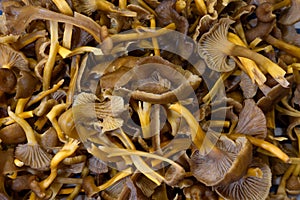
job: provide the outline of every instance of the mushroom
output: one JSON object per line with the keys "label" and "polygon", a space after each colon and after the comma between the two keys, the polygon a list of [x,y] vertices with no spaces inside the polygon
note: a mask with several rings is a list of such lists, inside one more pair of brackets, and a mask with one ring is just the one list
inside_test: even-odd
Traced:
{"label": "mushroom", "polygon": [[165,104],[178,101],[179,100],[183,100],[189,96],[193,91],[195,89],[199,86],[201,82],[201,78],[198,76],[193,74],[187,70],[184,70],[180,67],[160,57],[156,56],[151,56],[142,58],[137,62],[137,66],[123,75],[124,79],[121,79],[115,84],[114,91],[117,94],[127,94],[131,97],[135,99],[150,103],[157,104]]}
{"label": "mushroom", "polygon": [[292,25],[299,21],[300,20],[300,16],[298,12],[300,8],[300,5],[298,0],[291,0],[291,4],[287,10],[283,12],[280,16],[279,20],[277,21],[281,24],[286,25]]}
{"label": "mushroom", "polygon": [[33,130],[28,122],[22,118],[21,118],[11,111],[9,106],[8,111],[8,113],[10,117],[14,120],[21,126],[25,133],[26,134],[27,142],[26,144],[20,144],[16,147],[15,156],[25,164],[35,169],[44,169],[48,168],[50,163],[51,155],[45,152],[43,148],[41,148],[37,141],[35,134]]}
{"label": "mushroom", "polygon": [[11,6],[7,6],[3,5],[3,10],[6,17],[7,24],[6,25],[11,32],[17,34],[23,32],[29,24],[31,22],[38,19],[60,22],[64,23],[71,24],[78,27],[83,29],[92,35],[97,42],[102,43],[100,38],[101,34],[101,27],[92,19],[80,14],[75,12],[73,17],[51,11],[47,9],[29,5],[27,6],[19,7]]}
{"label": "mushroom", "polygon": [[112,13],[116,13],[122,16],[131,17],[136,17],[137,15],[137,13],[129,10],[117,8],[114,4],[106,0],[86,0],[88,1],[82,0],[72,0],[73,5],[78,12],[80,12],[90,15],[97,10]]}
{"label": "mushroom", "polygon": [[17,81],[16,77],[12,71],[8,69],[4,68],[0,68],[0,82],[1,82],[0,86],[0,90],[7,93],[12,93],[14,90],[17,83]]}
{"label": "mushroom", "polygon": [[184,169],[179,165],[171,165],[167,170],[165,174],[165,183],[169,185],[169,186],[173,186],[177,185],[180,181],[184,179],[185,175],[186,174]]}
{"label": "mushroom", "polygon": [[26,136],[24,131],[21,126],[17,123],[13,123],[13,124],[6,126],[0,129],[0,138],[2,142],[2,143],[7,144],[17,144],[22,143],[26,141]]}
{"label": "mushroom", "polygon": [[300,194],[300,177],[298,176],[293,175],[291,176],[287,179],[286,186],[286,192],[289,194],[296,195]]}
{"label": "mushroom", "polygon": [[29,72],[23,71],[20,72],[21,77],[17,79],[16,94],[16,99],[24,98],[28,98],[29,97],[35,92],[39,85],[39,81],[32,75]]}
{"label": "mushroom", "polygon": [[266,118],[263,112],[262,111],[256,104],[253,99],[248,99],[244,101],[244,106],[240,114],[239,115],[239,120],[237,125],[235,129],[235,132],[239,133],[243,133],[249,135],[251,135],[258,138],[265,139],[267,135],[267,125]]}
{"label": "mushroom", "polygon": [[214,187],[216,191],[222,198],[236,200],[242,199],[257,200],[265,199],[268,197],[269,191],[271,187],[271,180],[272,176],[271,171],[268,165],[255,160],[254,160],[243,177],[239,180],[237,180],[226,185],[222,185]]}
{"label": "mushroom", "polygon": [[75,139],[79,139],[79,136],[77,131],[76,128],[73,116],[73,112],[72,109],[68,109],[68,110],[61,114],[58,119],[58,124],[64,134],[65,134],[69,137]]}
{"label": "mushroom", "polygon": [[203,34],[199,41],[198,46],[198,52],[205,61],[209,68],[221,72],[226,72],[234,70],[235,65],[232,60],[228,60],[228,56],[235,56],[244,57],[252,60],[262,68],[266,70],[272,77],[284,87],[287,87],[289,84],[287,80],[283,77],[286,73],[283,69],[273,62],[260,54],[242,46],[236,45],[231,42],[227,40],[228,28],[234,21],[227,18],[223,18],[211,28],[209,32]]}
{"label": "mushroom", "polygon": [[23,71],[30,71],[30,69],[28,67],[28,61],[24,54],[20,52],[15,50],[8,45],[4,44],[0,44],[0,53],[2,56],[0,63],[1,68],[6,68],[11,69],[15,67],[16,68]]}

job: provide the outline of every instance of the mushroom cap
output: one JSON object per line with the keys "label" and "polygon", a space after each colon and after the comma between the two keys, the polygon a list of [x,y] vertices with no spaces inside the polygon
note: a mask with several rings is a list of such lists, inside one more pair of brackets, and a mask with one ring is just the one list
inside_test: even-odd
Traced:
{"label": "mushroom cap", "polygon": [[210,30],[202,35],[198,43],[198,52],[200,56],[204,59],[208,67],[213,70],[220,72],[227,72],[232,70],[236,67],[234,60],[230,58],[227,52],[230,52],[230,49],[235,45],[228,41],[227,36],[228,31],[229,27],[234,21],[228,18],[221,18],[218,23],[215,23],[210,29]]}
{"label": "mushroom cap", "polygon": [[30,69],[28,67],[28,61],[24,54],[15,50],[9,46],[4,44],[0,44],[0,56],[1,54],[0,65],[1,67],[6,66],[9,68],[12,67],[18,68],[20,70],[26,71],[30,71]]}
{"label": "mushroom cap", "polygon": [[234,141],[230,139],[226,136],[222,135],[219,139],[214,148],[206,155],[202,156],[197,149],[191,156],[190,167],[194,177],[199,181],[203,183],[208,186],[214,186],[220,184],[227,184],[231,182],[239,179],[244,174],[250,163],[252,158],[252,146],[246,137],[239,137]]}
{"label": "mushroom cap", "polygon": [[280,23],[284,25],[292,25],[299,21],[300,21],[300,17],[299,12],[300,8],[300,4],[299,0],[291,0],[291,5],[284,14],[281,15],[278,21]]}
{"label": "mushroom cap", "polygon": [[185,175],[185,171],[180,165],[176,166],[174,165],[170,165],[168,169],[165,174],[165,181],[169,186],[173,186],[177,185],[180,181],[184,179]]}
{"label": "mushroom cap", "polygon": [[52,156],[44,151],[39,145],[21,144],[19,144],[16,148],[15,153],[15,157],[20,160],[26,165],[32,167],[30,168],[41,170],[45,170],[49,168],[51,159]]}
{"label": "mushroom cap", "polygon": [[23,71],[20,72],[21,76],[22,77],[19,77],[17,81],[16,92],[16,99],[22,98],[26,98],[31,96],[36,89],[38,85],[39,81],[32,75],[29,72]]}
{"label": "mushroom cap", "polygon": [[286,183],[286,191],[290,194],[295,195],[300,194],[300,178],[299,176],[295,176],[293,175],[289,177]]}
{"label": "mushroom cap", "polygon": [[0,91],[6,92],[7,93],[11,93],[15,88],[17,81],[17,80],[14,74],[11,70],[3,68],[0,68]]}
{"label": "mushroom cap", "polygon": [[17,123],[13,123],[13,124],[6,126],[0,129],[0,141],[1,139],[3,143],[8,144],[15,144],[22,143],[26,141],[26,136],[24,131],[21,126]]}
{"label": "mushroom cap", "polygon": [[244,107],[239,115],[239,119],[235,132],[253,136],[259,138],[263,139],[266,137],[267,133],[267,125],[266,118],[264,114],[261,109],[257,106],[253,99],[246,99],[244,103]]}
{"label": "mushroom cap", "polygon": [[238,180],[226,185],[222,185],[215,187],[216,191],[219,195],[225,199],[238,200],[244,199],[251,200],[260,200],[265,199],[268,197],[270,188],[272,184],[271,181],[272,176],[271,171],[268,165],[257,161],[256,161],[249,166],[255,169],[256,169],[261,173],[255,176],[251,175],[247,175],[243,176],[240,180]]}

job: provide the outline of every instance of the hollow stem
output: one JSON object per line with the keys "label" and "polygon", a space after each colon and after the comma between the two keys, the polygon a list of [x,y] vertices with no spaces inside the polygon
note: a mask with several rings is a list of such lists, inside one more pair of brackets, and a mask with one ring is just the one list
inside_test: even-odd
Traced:
{"label": "hollow stem", "polygon": [[8,107],[8,115],[16,122],[21,126],[25,133],[27,139],[27,143],[30,145],[34,145],[38,144],[37,140],[36,139],[34,131],[28,122],[11,111],[10,107]]}
{"label": "hollow stem", "polygon": [[168,108],[179,113],[182,115],[188,124],[191,130],[192,140],[195,145],[199,150],[204,148],[204,152],[207,152],[207,150],[210,150],[214,148],[214,146],[211,142],[210,140],[206,140],[205,143],[203,143],[205,139],[206,135],[205,133],[200,126],[198,122],[194,117],[190,111],[180,104],[178,103],[177,103],[170,105]]}

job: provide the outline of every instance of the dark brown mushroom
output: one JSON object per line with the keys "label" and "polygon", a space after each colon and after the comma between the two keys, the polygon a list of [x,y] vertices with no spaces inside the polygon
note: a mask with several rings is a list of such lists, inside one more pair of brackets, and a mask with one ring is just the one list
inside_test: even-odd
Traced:
{"label": "dark brown mushroom", "polygon": [[226,185],[221,185],[214,188],[220,196],[226,199],[238,200],[242,199],[253,200],[260,200],[265,199],[268,197],[271,186],[271,180],[272,176],[271,171],[268,165],[260,162],[261,161],[254,161],[249,167],[247,171],[244,176],[240,179],[230,183]]}
{"label": "dark brown mushroom", "polygon": [[15,144],[22,143],[26,141],[26,136],[24,131],[20,125],[16,123],[13,123],[13,124],[6,126],[0,129],[0,138],[4,144]]}
{"label": "dark brown mushroom", "polygon": [[201,182],[208,186],[221,185],[219,184],[225,185],[238,180],[242,177],[251,161],[252,155],[252,146],[248,140],[244,137],[240,137],[234,141],[230,139],[225,136],[221,136],[213,149],[206,155],[201,155],[197,149],[192,154],[190,163],[191,171],[196,179]]}
{"label": "dark brown mushroom", "polygon": [[29,72],[23,71],[20,72],[21,77],[17,79],[16,94],[16,99],[23,98],[27,98],[31,96],[36,90],[39,86],[39,81],[32,75]]}
{"label": "dark brown mushroom", "polygon": [[259,138],[263,139],[266,138],[267,134],[267,127],[266,118],[263,112],[262,111],[256,104],[253,99],[248,99],[246,100],[245,100],[243,109],[239,115],[239,119],[235,132],[250,135]]}
{"label": "dark brown mushroom", "polygon": [[16,77],[12,71],[8,69],[2,68],[0,68],[0,90],[7,93],[12,93],[14,91],[17,81]]}

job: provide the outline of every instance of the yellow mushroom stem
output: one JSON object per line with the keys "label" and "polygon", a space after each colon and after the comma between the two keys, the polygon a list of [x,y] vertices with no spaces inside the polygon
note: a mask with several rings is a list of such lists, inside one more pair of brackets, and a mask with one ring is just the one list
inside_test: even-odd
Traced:
{"label": "yellow mushroom stem", "polygon": [[69,24],[65,24],[63,39],[62,45],[66,48],[70,49],[71,47],[72,35],[73,29],[73,25]]}
{"label": "yellow mushroom stem", "polygon": [[[8,117],[0,118],[0,124],[7,125],[9,125],[15,123],[15,120],[13,119],[9,116]],[[25,119],[30,118],[34,116],[33,111],[28,111],[20,113],[17,115],[21,118]]]}
{"label": "yellow mushroom stem", "polygon": [[56,92],[63,84],[64,83],[64,79],[60,80],[57,84],[54,84],[52,88],[45,91],[40,92],[39,94],[31,99],[30,100],[27,105],[27,107],[28,107],[36,103],[52,93]]}
{"label": "yellow mushroom stem", "polygon": [[64,14],[72,16],[73,14],[73,12],[71,8],[68,3],[64,0],[52,0],[52,2],[56,5],[60,12],[62,12]]}
{"label": "yellow mushroom stem", "polygon": [[49,119],[57,133],[57,135],[60,141],[64,143],[68,142],[67,141],[66,137],[62,131],[59,125],[56,117],[58,116],[68,108],[68,105],[66,104],[57,104],[59,105],[55,105],[46,116]]}
{"label": "yellow mushroom stem", "polygon": [[[243,67],[242,68],[243,71],[248,74],[252,81],[258,83],[256,84],[261,85],[266,82],[266,78],[265,76],[258,67],[255,62],[247,58],[242,57],[238,57]],[[237,45],[247,47],[247,46],[237,35],[232,33],[228,33],[228,37],[227,37],[229,41]]]}
{"label": "yellow mushroom stem", "polygon": [[20,114],[20,113],[24,112],[25,107],[30,98],[30,97],[26,98],[22,98],[18,99],[15,111],[16,114]]}
{"label": "yellow mushroom stem", "polygon": [[286,195],[286,182],[287,180],[292,174],[295,169],[296,165],[291,165],[286,171],[282,177],[280,183],[278,187],[276,195],[277,194],[281,194]]}
{"label": "yellow mushroom stem", "polygon": [[228,72],[225,72],[221,74],[221,75],[215,83],[214,85],[209,91],[202,99],[203,102],[207,104],[211,101],[218,92],[220,88],[224,88],[224,81],[234,72],[232,71]]}
{"label": "yellow mushroom stem", "polygon": [[79,163],[86,161],[87,157],[86,155],[79,155],[77,156],[65,158],[62,162],[63,164],[67,165],[71,165]]}
{"label": "yellow mushroom stem", "polygon": [[294,45],[288,43],[278,39],[269,34],[265,37],[264,36],[264,40],[273,46],[281,50],[286,52],[287,53],[298,58],[300,58],[300,47],[298,47]]}
{"label": "yellow mushroom stem", "polygon": [[177,0],[175,4],[175,10],[179,13],[181,13],[186,7],[186,2],[183,0]]}
{"label": "yellow mushroom stem", "polygon": [[74,95],[76,87],[76,83],[78,79],[79,65],[80,60],[80,56],[76,56],[72,58],[71,69],[71,70],[70,74],[71,78],[69,86],[67,93],[66,103],[69,105],[71,105],[73,103]]}
{"label": "yellow mushroom stem", "polygon": [[51,171],[49,176],[45,179],[39,183],[40,187],[43,189],[47,189],[51,184],[53,182],[57,175],[57,171],[58,171],[57,167],[61,161],[70,156],[74,153],[79,146],[79,142],[77,140],[71,139],[66,143],[65,143],[61,150],[52,158],[50,165],[50,169]]}
{"label": "yellow mushroom stem", "polygon": [[247,138],[252,144],[261,148],[268,151],[281,160],[286,163],[290,163],[290,157],[279,148],[276,146],[268,142],[263,140],[264,139],[259,139],[252,136],[246,135],[245,134],[234,133],[229,135],[229,137],[233,139],[237,139],[239,137],[243,136],[247,137]]}
{"label": "yellow mushroom stem", "polygon": [[293,111],[283,108],[277,104],[275,107],[275,109],[279,112],[280,112],[281,115],[287,115],[293,117],[300,117],[300,112],[296,110],[295,112],[293,109]]}
{"label": "yellow mushroom stem", "polygon": [[252,177],[250,176],[254,177],[263,178],[263,173],[260,168],[255,168],[249,167],[251,168],[248,168],[246,175],[246,177]]}
{"label": "yellow mushroom stem", "polygon": [[157,13],[147,4],[142,0],[137,0],[138,4],[140,5],[148,11],[153,15],[156,17],[157,17]]}
{"label": "yellow mushroom stem", "polygon": [[0,43],[4,43],[8,44],[17,42],[18,38],[19,40],[20,35],[6,35],[4,36],[0,36]]}
{"label": "yellow mushroom stem", "polygon": [[195,0],[195,4],[197,9],[200,13],[202,15],[206,15],[207,13],[207,8],[204,0]]}
{"label": "yellow mushroom stem", "polygon": [[47,123],[48,119],[46,116],[42,116],[38,118],[38,119],[34,124],[35,129],[38,130],[42,130],[42,129],[46,123]]}
{"label": "yellow mushroom stem", "polygon": [[133,108],[137,113],[138,114],[141,126],[143,135],[143,138],[147,138],[146,139],[151,137],[150,122],[150,116],[151,108],[151,104],[147,102],[144,102],[138,101],[138,105],[137,106],[135,101],[132,101],[132,106]]}
{"label": "yellow mushroom stem", "polygon": [[119,0],[119,8],[122,9],[126,9],[127,7],[127,0]]}
{"label": "yellow mushroom stem", "polygon": [[137,33],[119,34],[115,34],[110,37],[114,43],[117,42],[121,42],[133,40],[141,40],[143,39],[157,37],[163,35],[167,33],[170,33],[170,30],[175,30],[176,28],[175,24],[173,23],[170,24],[156,31],[151,30],[151,29],[144,28],[142,29],[147,31],[142,33]]}
{"label": "yellow mushroom stem", "polygon": [[131,170],[128,168],[124,170],[116,173],[112,178],[105,183],[99,186],[98,187],[99,191],[105,190],[106,189],[111,186],[118,181],[132,174]]}
{"label": "yellow mushroom stem", "polygon": [[27,143],[30,145],[34,145],[38,144],[37,140],[36,139],[34,131],[28,122],[22,118],[11,111],[10,107],[8,107],[8,114],[11,118],[12,119],[20,125],[24,131],[27,139]]}
{"label": "yellow mushroom stem", "polygon": [[52,21],[50,21],[50,29],[51,41],[49,53],[49,56],[44,68],[43,75],[43,91],[45,91],[49,89],[52,75],[52,72],[55,64],[55,60],[58,50],[59,45],[58,38],[58,22]]}
{"label": "yellow mushroom stem", "polygon": [[[190,111],[180,104],[178,103],[177,103],[170,105],[169,108],[170,109],[180,114],[181,114],[188,124],[190,128],[191,132],[192,140],[194,144],[197,148],[199,150],[203,149],[206,153],[211,150],[215,148],[215,145],[207,138],[205,133],[200,126],[198,122],[194,117]],[[204,139],[206,138],[207,140]]]}
{"label": "yellow mushroom stem", "polygon": [[[159,44],[158,43],[157,38],[153,37],[152,40],[152,42],[154,50],[154,55],[159,56],[160,56]],[[156,22],[154,17],[153,16],[150,20],[150,26],[154,31],[156,27]]]}
{"label": "yellow mushroom stem", "polygon": [[40,31],[36,31],[25,35],[20,38],[17,42],[13,44],[13,47],[16,49],[21,49],[26,46],[32,43],[38,39],[41,38],[46,37],[47,33],[45,30],[38,30]]}
{"label": "yellow mushroom stem", "polygon": [[[77,184],[73,190],[66,199],[67,200],[72,200],[78,195],[81,190],[82,184]],[[81,175],[81,179],[85,177],[89,174],[89,170],[88,167],[85,167],[82,172]]]}
{"label": "yellow mushroom stem", "polygon": [[63,58],[71,57],[76,55],[83,54],[89,52],[94,54],[95,55],[103,55],[103,53],[101,49],[96,47],[86,46],[84,46],[78,47],[72,50],[72,51],[62,46],[59,46],[58,51],[58,52],[62,57]]}
{"label": "yellow mushroom stem", "polygon": [[281,8],[289,6],[291,4],[291,0],[283,0],[279,2],[272,5],[272,9],[273,11],[278,9],[282,9]]}

